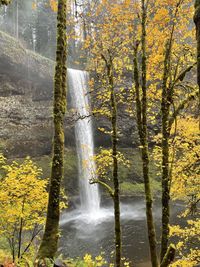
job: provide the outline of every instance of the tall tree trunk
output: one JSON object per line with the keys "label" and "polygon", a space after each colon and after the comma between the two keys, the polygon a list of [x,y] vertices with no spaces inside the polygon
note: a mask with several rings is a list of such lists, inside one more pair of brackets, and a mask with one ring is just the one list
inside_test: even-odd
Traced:
{"label": "tall tree trunk", "polygon": [[61,180],[63,176],[63,169],[64,147],[64,128],[63,124],[66,107],[66,51],[67,47],[66,32],[66,9],[67,5],[66,0],[59,0],[58,3],[57,26],[57,41],[56,64],[55,70],[54,91],[54,130],[53,151],[53,155],[52,164],[50,185],[48,206],[46,223],[45,230],[41,245],[38,254],[38,258],[53,258],[57,252],[59,223],[59,219],[60,211],[59,207],[60,197],[60,192]]}
{"label": "tall tree trunk", "polygon": [[169,155],[169,140],[170,136],[169,119],[169,114],[171,102],[172,92],[167,86],[167,82],[169,75],[170,65],[171,49],[171,45],[172,39],[166,44],[166,50],[164,64],[164,69],[162,89],[161,113],[162,119],[162,226],[161,249],[161,254],[160,258],[161,263],[166,253],[168,248],[169,232],[169,227],[170,209],[169,205],[170,197],[170,188]]}
{"label": "tall tree trunk", "polygon": [[114,193],[113,197],[114,203],[114,207],[115,229],[115,259],[116,267],[120,267],[121,265],[121,235],[120,214],[120,204],[119,189],[118,170],[117,149],[117,108],[114,89],[113,74],[113,66],[112,59],[110,59],[110,61],[107,65],[108,74],[111,97],[111,113],[112,135],[112,147],[113,169],[113,177]]}
{"label": "tall tree trunk", "polygon": [[[23,216],[20,218],[20,225],[18,239],[18,260],[20,259],[21,255],[21,251],[22,239],[23,225],[24,221],[23,220]],[[24,197],[22,204],[22,208],[21,212],[22,216],[24,212],[25,199]]]}
{"label": "tall tree trunk", "polygon": [[[161,245],[160,262],[162,263],[168,250],[169,234],[170,207],[169,205],[170,199],[170,188],[171,172],[169,169],[169,159],[170,157],[169,152],[170,130],[170,109],[174,92],[174,84],[170,82],[168,86],[168,80],[170,75],[171,61],[171,55],[173,44],[173,37],[176,23],[175,20],[172,24],[172,28],[169,39],[166,44],[166,50],[165,52],[164,67],[162,85],[162,97],[161,106],[162,128],[162,228]],[[181,0],[176,4],[175,13],[175,18],[176,18],[181,4]]]}
{"label": "tall tree trunk", "polygon": [[142,148],[143,175],[144,181],[145,190],[146,208],[146,214],[148,235],[152,267],[158,267],[158,260],[156,248],[156,236],[154,222],[152,207],[152,203],[153,203],[151,191],[149,172],[149,156],[147,126],[147,92],[146,69],[146,64],[147,66],[146,59],[146,28],[147,8],[144,0],[142,0],[142,39],[141,37],[142,45],[142,100],[140,100],[139,83],[139,75],[137,57],[137,53],[138,43],[135,48],[134,67],[134,75],[136,95],[136,102],[137,120],[137,124],[140,141]]}
{"label": "tall tree trunk", "polygon": [[[200,0],[196,0],[195,3],[195,9],[194,18],[194,22],[196,26],[196,32],[197,48],[197,81],[199,88],[199,116],[200,114]],[[199,117],[199,129],[200,127],[200,115]]]}
{"label": "tall tree trunk", "polygon": [[0,5],[6,5],[10,4],[11,0],[0,0]]}

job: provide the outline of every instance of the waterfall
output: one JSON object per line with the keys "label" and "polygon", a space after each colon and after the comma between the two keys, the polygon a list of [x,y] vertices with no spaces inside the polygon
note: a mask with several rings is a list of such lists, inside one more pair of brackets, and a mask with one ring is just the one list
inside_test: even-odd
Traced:
{"label": "waterfall", "polygon": [[80,195],[81,207],[81,211],[85,213],[91,214],[91,215],[98,212],[100,208],[100,198],[98,189],[98,185],[92,185],[88,182],[95,177],[94,149],[93,135],[92,128],[92,120],[89,114],[90,109],[89,104],[89,97],[87,93],[88,85],[88,76],[87,72],[73,69],[68,69],[68,78],[69,82],[70,94],[72,101],[72,105],[79,117],[81,118],[76,121],[75,125],[75,129],[76,147],[78,157],[79,177]]}

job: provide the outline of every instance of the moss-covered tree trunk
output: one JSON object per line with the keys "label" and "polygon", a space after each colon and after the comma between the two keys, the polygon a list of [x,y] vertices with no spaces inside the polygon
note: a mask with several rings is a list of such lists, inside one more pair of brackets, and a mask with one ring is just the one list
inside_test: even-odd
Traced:
{"label": "moss-covered tree trunk", "polygon": [[0,5],[8,5],[11,1],[12,0],[0,0]]}
{"label": "moss-covered tree trunk", "polygon": [[56,255],[57,250],[59,231],[59,219],[60,211],[59,207],[60,197],[60,190],[61,182],[63,175],[64,142],[64,116],[66,108],[66,51],[67,47],[66,32],[66,7],[67,5],[66,0],[59,0],[58,3],[57,26],[57,43],[56,62],[54,84],[54,132],[53,149],[53,153],[51,175],[50,185],[48,206],[46,223],[45,230],[41,245],[38,254],[38,258],[52,258]]}
{"label": "moss-covered tree trunk", "polygon": [[196,26],[196,32],[197,48],[197,81],[200,88],[200,0],[196,0],[195,3],[195,9],[194,18],[194,22]]}
{"label": "moss-covered tree trunk", "polygon": [[111,57],[107,65],[108,77],[109,81],[111,106],[111,113],[112,135],[112,148],[113,170],[113,178],[114,192],[113,196],[114,206],[115,231],[115,261],[116,267],[120,267],[121,265],[121,235],[120,214],[120,199],[119,190],[118,169],[117,148],[117,107],[114,89],[113,72],[113,65]]}
{"label": "moss-covered tree trunk", "polygon": [[167,86],[167,81],[169,76],[170,62],[171,40],[166,47],[166,51],[164,65],[164,71],[162,89],[161,113],[162,119],[162,225],[161,248],[161,254],[160,258],[161,263],[168,249],[169,231],[170,208],[169,206],[170,196],[170,192],[169,157],[169,141],[170,135],[169,118],[169,114],[171,102],[172,92]]}
{"label": "moss-covered tree trunk", "polygon": [[142,83],[141,88],[142,86],[142,100],[140,100],[140,90],[139,75],[137,57],[137,53],[138,45],[137,43],[135,48],[134,67],[134,76],[136,95],[137,124],[140,141],[142,149],[143,174],[145,190],[146,208],[146,214],[148,235],[150,251],[151,259],[151,263],[153,267],[159,267],[158,261],[156,245],[157,245],[153,214],[152,207],[153,202],[152,197],[150,181],[149,172],[149,156],[147,126],[147,92],[146,69],[147,65],[146,50],[146,29],[147,7],[145,1],[146,0],[142,0],[142,35],[141,39],[142,51],[142,80],[141,78]]}
{"label": "moss-covered tree trunk", "polygon": [[[196,32],[197,48],[197,81],[199,88],[199,116],[200,114],[200,0],[196,0],[195,3],[195,9],[194,18],[194,22],[196,26]],[[199,129],[200,127],[200,120],[199,122]],[[199,117],[200,119],[200,116]]]}

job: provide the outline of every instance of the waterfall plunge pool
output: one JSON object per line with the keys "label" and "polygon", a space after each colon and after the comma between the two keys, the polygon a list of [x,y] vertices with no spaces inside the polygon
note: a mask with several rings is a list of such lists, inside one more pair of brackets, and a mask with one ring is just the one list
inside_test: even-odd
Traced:
{"label": "waterfall plunge pool", "polygon": [[[114,219],[112,203],[113,202],[109,201],[97,212],[92,214],[87,212],[78,207],[71,211],[65,211],[61,217],[61,222],[62,236],[60,242],[60,252],[66,257],[76,258],[77,257],[83,257],[87,252],[93,256],[96,256],[103,252],[105,253],[105,257],[109,262],[113,261],[111,256],[114,250]],[[145,204],[142,198],[135,197],[135,198],[123,200],[121,204],[121,214],[122,236],[122,244],[123,256],[129,259],[137,267],[149,267],[150,265],[149,261],[150,257],[149,253],[145,212]],[[154,207],[155,224],[159,240],[161,220],[161,212],[160,201],[156,201]],[[183,210],[183,205],[179,203],[174,203],[171,207],[172,218],[171,223],[180,223],[180,219],[176,216]]]}

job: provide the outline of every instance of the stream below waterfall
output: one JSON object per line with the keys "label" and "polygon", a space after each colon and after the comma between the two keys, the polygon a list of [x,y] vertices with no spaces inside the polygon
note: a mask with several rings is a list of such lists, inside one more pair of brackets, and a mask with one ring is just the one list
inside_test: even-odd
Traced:
{"label": "stream below waterfall", "polygon": [[[110,201],[101,209],[99,214],[96,213],[92,216],[81,212],[78,208],[72,211],[66,212],[62,215],[61,223],[62,235],[60,243],[60,252],[66,257],[81,257],[88,253],[96,256],[100,254],[100,252],[105,252],[105,256],[108,262],[112,261],[111,255],[114,250],[114,222],[112,204]],[[123,201],[121,205],[122,236],[123,250],[123,256],[129,259],[133,264],[130,266],[139,267],[150,267],[149,258],[150,260],[147,235],[145,212],[145,206],[142,198],[135,198],[133,199],[128,199]],[[154,207],[155,223],[158,236],[160,234],[161,216],[160,218],[161,211],[160,204],[157,200]],[[183,205],[179,203],[174,203],[171,208],[172,218],[171,223],[180,223],[179,218],[176,217],[183,209]]]}

